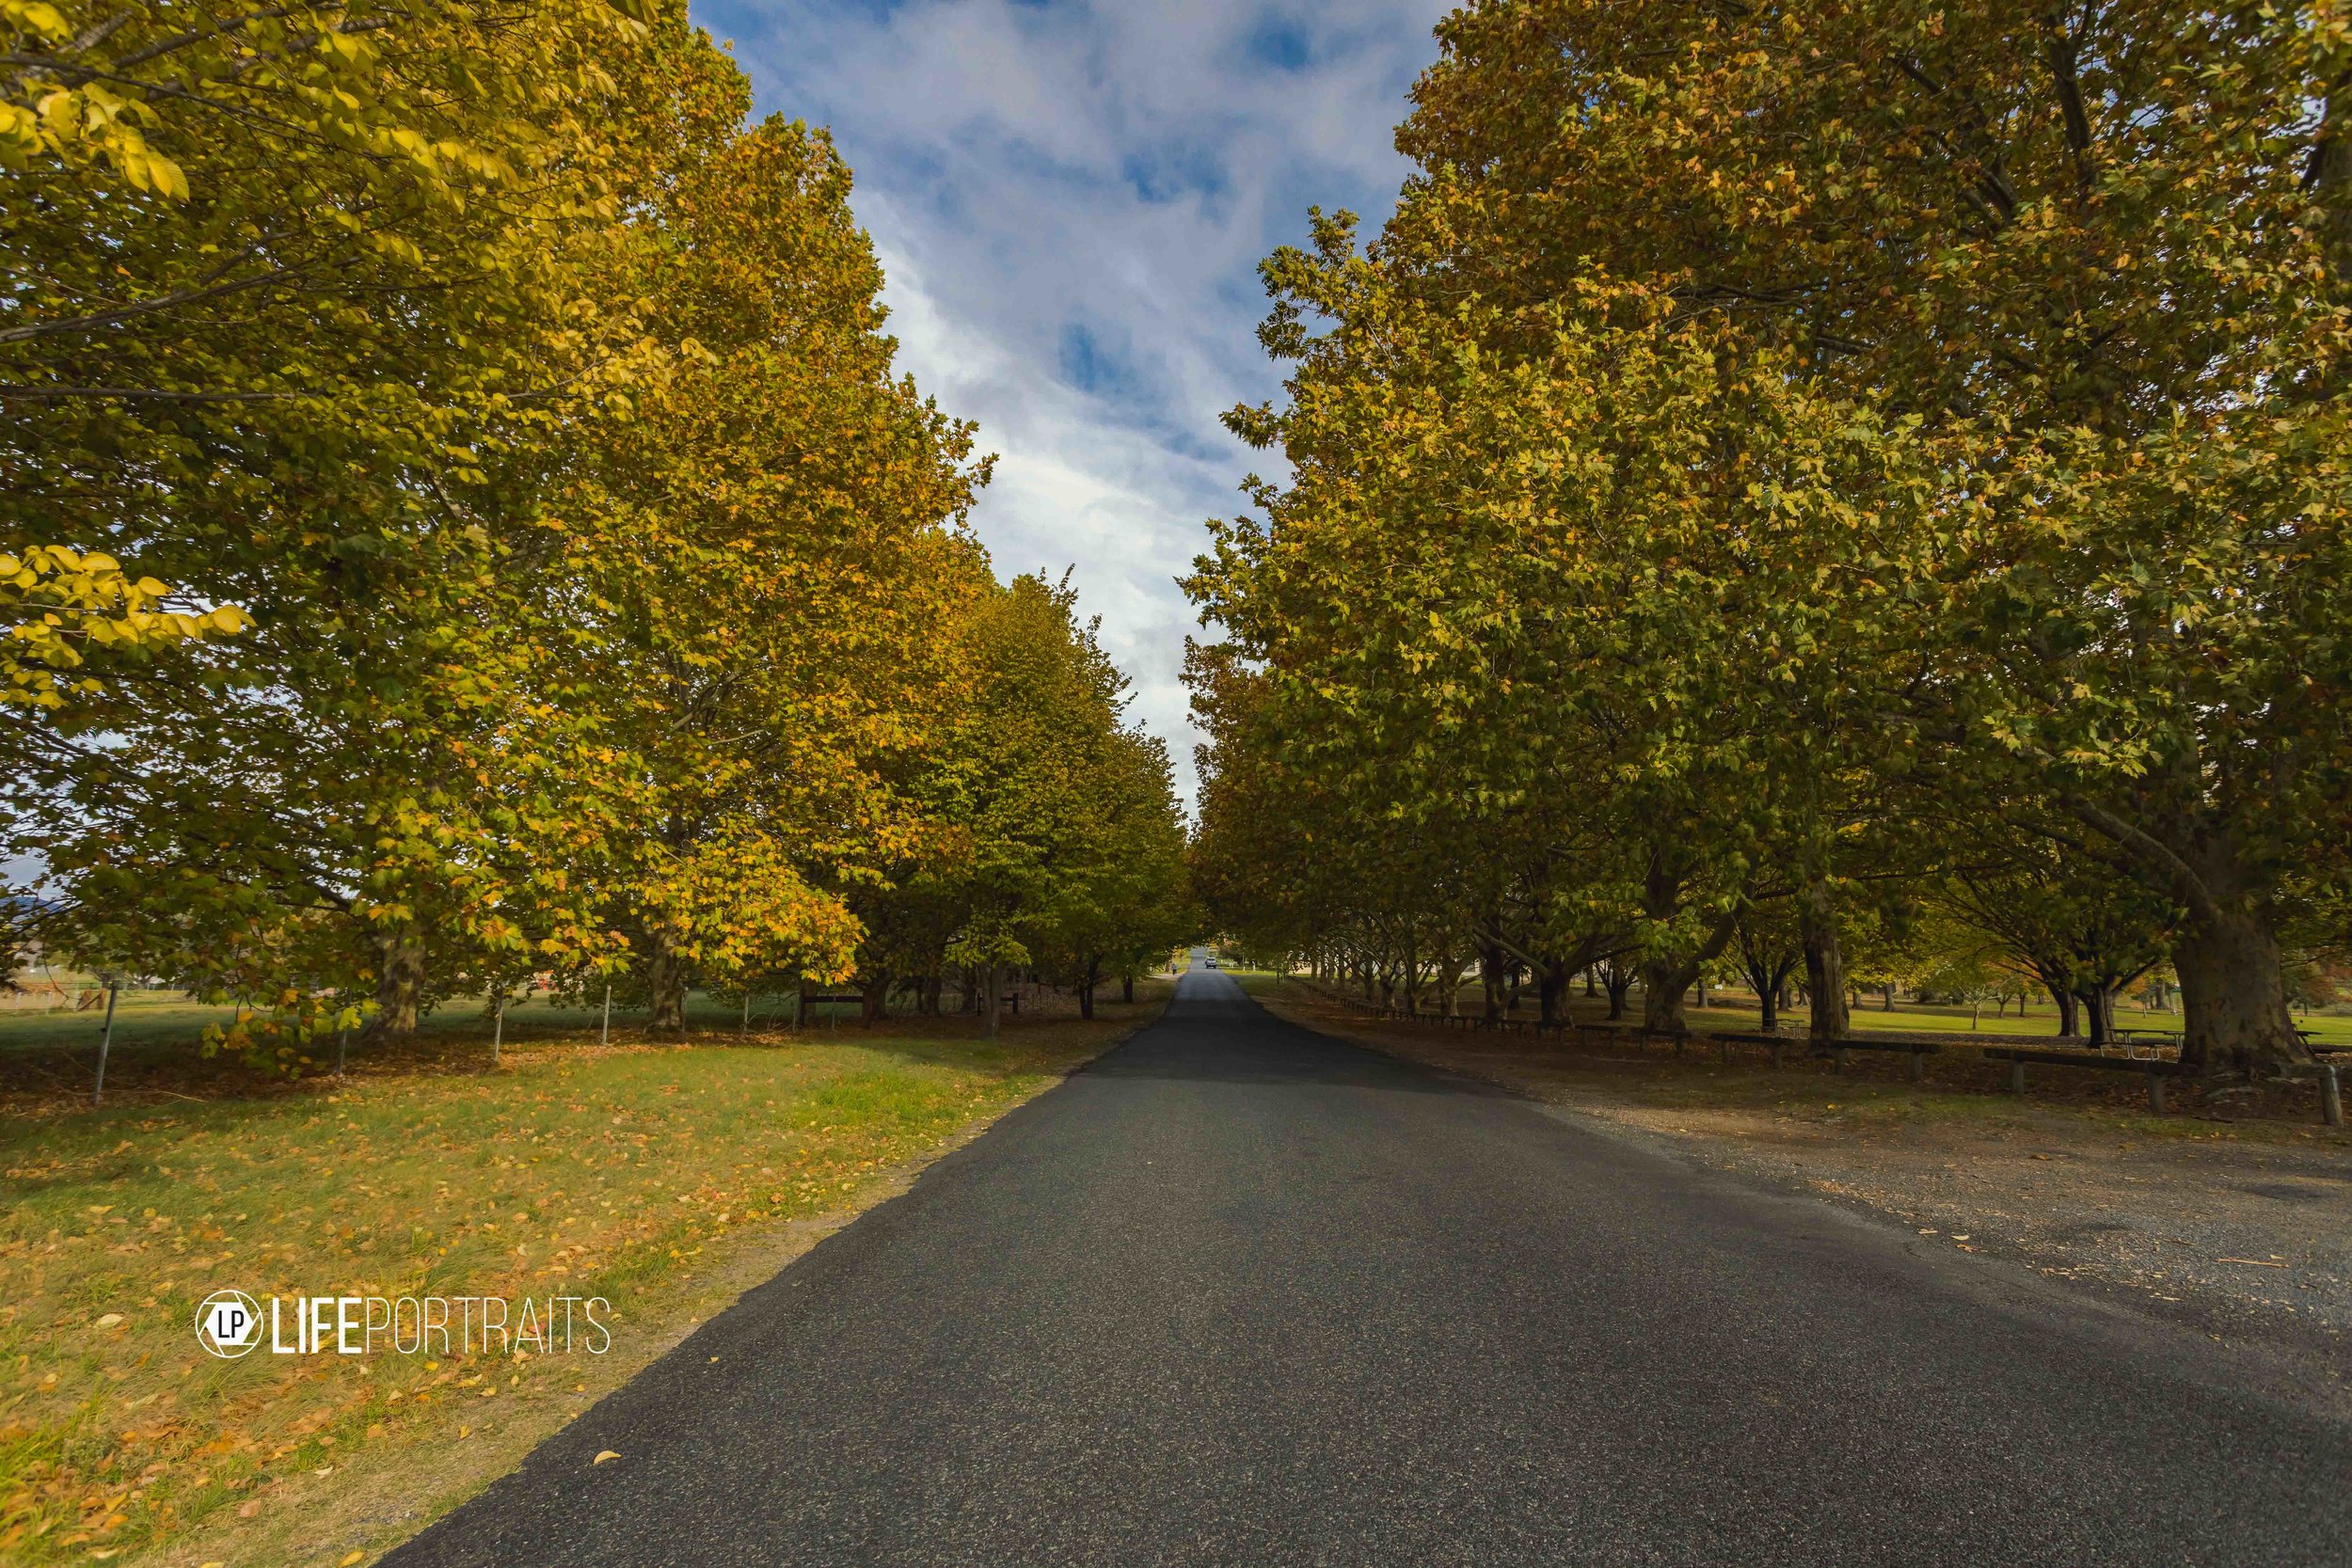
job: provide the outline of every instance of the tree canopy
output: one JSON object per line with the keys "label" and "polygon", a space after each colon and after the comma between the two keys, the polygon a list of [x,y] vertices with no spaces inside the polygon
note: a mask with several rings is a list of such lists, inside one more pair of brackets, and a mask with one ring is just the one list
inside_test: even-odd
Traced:
{"label": "tree canopy", "polygon": [[[668,0],[473,0],[277,7],[5,3],[9,73],[0,93],[0,245],[10,277],[0,353],[0,613],[8,619],[7,846],[34,879],[8,900],[19,932],[105,971],[159,976],[241,1007],[221,1043],[297,1069],[322,1029],[404,1030],[450,995],[614,982],[676,1028],[687,987],[842,982],[882,962],[873,912],[906,888],[1044,857],[1053,872],[980,899],[892,960],[900,977],[937,973],[954,943],[1057,940],[1096,965],[1181,913],[1181,826],[1159,752],[1125,723],[1115,673],[1051,590],[998,584],[964,518],[990,472],[972,428],[937,408],[896,365],[874,249],[850,213],[850,173],[821,130],[752,113],[743,73]],[[1025,776],[994,797],[973,781],[993,768]]]}
{"label": "tree canopy", "polygon": [[[1234,412],[1233,429],[1290,460],[1289,482],[1254,488],[1263,516],[1222,525],[1191,586],[1228,638],[1195,662],[1216,749],[1201,835],[1230,921],[1281,918],[1302,943],[1437,921],[1413,950],[1507,954],[1551,984],[1601,957],[1642,965],[1651,1023],[1675,1027],[1683,991],[1760,906],[1796,911],[1820,1034],[1844,1030],[1839,938],[1877,908],[2004,876],[2055,888],[2043,912],[2083,932],[2159,929],[2185,995],[2186,1060],[2221,1071],[2300,1059],[2281,980],[2290,951],[2342,926],[2350,665],[2330,587],[2344,569],[2344,168],[2336,100],[2349,56],[2332,8],[1846,4],[1796,9],[1483,0],[1450,16],[1397,140],[1418,166],[1377,240],[1318,214],[1314,246],[1270,258],[1264,345],[1294,367],[1282,404]],[[1244,835],[1298,875],[1296,898],[1253,903],[1217,846]],[[1291,813],[1244,828],[1224,816],[1275,777]],[[1393,877],[1298,871],[1324,860],[1394,866]]]}

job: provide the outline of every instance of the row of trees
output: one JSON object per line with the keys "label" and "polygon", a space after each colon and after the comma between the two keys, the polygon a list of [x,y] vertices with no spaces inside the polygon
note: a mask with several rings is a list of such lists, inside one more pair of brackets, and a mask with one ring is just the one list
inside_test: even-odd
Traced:
{"label": "row of trees", "polygon": [[747,81],[672,0],[365,0],[336,6],[6,1],[0,104],[0,610],[8,620],[4,819],[16,934],[104,969],[162,976],[254,1009],[230,1043],[291,1062],[326,1028],[408,1029],[438,999],[548,976],[579,990],[612,981],[677,1028],[688,986],[922,978],[951,965],[1059,964],[1081,982],[1181,936],[1181,832],[1164,753],[1124,722],[1122,686],[1061,588],[1029,578],[1001,587],[963,520],[989,470],[972,437],[894,370],[873,249],[849,212],[850,174],[821,131],[749,115]]}
{"label": "row of trees", "polygon": [[1318,213],[1313,247],[1271,258],[1265,347],[1294,366],[1282,405],[1236,410],[1232,427],[1290,459],[1290,483],[1253,487],[1263,517],[1225,524],[1189,586],[1225,639],[1194,654],[1196,699],[1209,731],[1200,870],[1220,919],[1256,943],[1421,974],[1523,964],[1552,1006],[1569,976],[1603,959],[1640,970],[1651,1024],[1672,1028],[1701,968],[1738,952],[1800,972],[1818,1036],[1845,1032],[1846,960],[1859,942],[1913,942],[1938,927],[2025,956],[2059,992],[2101,997],[2158,961],[2178,975],[2189,1063],[2244,1071],[2303,1059],[2284,986],[2296,953],[2345,934],[2352,654],[2337,588],[2350,567],[2344,420],[2352,252],[2352,38],[2340,7],[1854,0],[1794,8],[1623,6],[1610,0],[1476,0],[1450,17],[1398,143],[1419,166],[1376,243]]}

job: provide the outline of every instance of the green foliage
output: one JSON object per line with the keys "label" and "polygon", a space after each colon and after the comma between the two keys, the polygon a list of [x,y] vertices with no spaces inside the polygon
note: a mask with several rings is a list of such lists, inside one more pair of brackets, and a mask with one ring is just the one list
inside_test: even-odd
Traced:
{"label": "green foliage", "polygon": [[[1289,483],[1253,487],[1265,518],[1225,525],[1191,586],[1229,640],[1195,661],[1217,749],[1201,836],[1209,881],[1250,900],[1224,844],[1248,832],[1305,882],[1299,895],[1222,919],[1278,922],[1385,961],[1467,940],[1549,974],[1613,953],[1638,956],[1659,1023],[1750,902],[1799,891],[1815,993],[1835,995],[1838,926],[1864,936],[1867,888],[1950,869],[1976,836],[2019,829],[2119,866],[2157,905],[2176,904],[2189,1060],[2243,1069],[2301,1056],[2284,1009],[2280,934],[2344,886],[2351,658],[2332,589],[2349,568],[2343,402],[2350,151],[2335,126],[2348,39],[2337,8],[2049,8],[1883,0],[1756,10],[1490,0],[1451,16],[1398,143],[1420,166],[1376,245],[1361,247],[1344,214],[1267,262],[1267,349],[1295,365],[1283,405],[1235,411],[1233,429],[1290,459]],[[1243,829],[1219,816],[1272,787],[1307,814]],[[1468,895],[1451,938],[1405,931],[1434,902]]]}
{"label": "green foliage", "polygon": [[0,354],[0,585],[10,704],[0,832],[40,885],[8,902],[16,938],[242,1006],[215,1044],[293,1064],[322,1031],[409,1029],[438,1000],[539,982],[583,994],[615,978],[675,1026],[686,986],[795,976],[839,984],[888,945],[860,911],[928,878],[979,893],[928,949],[930,967],[963,926],[1043,948],[1050,929],[1108,952],[1165,906],[1180,828],[1158,754],[1118,724],[1115,673],[1049,590],[1000,590],[962,519],[989,470],[972,437],[896,370],[873,248],[850,212],[850,173],[822,132],[749,117],[750,85],[676,2],[481,0],[246,9],[200,0],[127,7],[7,3],[10,74],[0,90],[0,247],[12,281]]}

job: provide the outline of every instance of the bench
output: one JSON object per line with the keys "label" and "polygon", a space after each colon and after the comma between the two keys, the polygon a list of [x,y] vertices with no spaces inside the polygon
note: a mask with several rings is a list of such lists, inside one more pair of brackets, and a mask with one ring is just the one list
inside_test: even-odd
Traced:
{"label": "bench", "polygon": [[796,1026],[803,1026],[809,1022],[810,1010],[813,1006],[831,1004],[855,1004],[863,1007],[865,999],[862,993],[813,993],[801,992],[798,997],[796,1011]]}
{"label": "bench", "polygon": [[1987,1059],[2010,1062],[2010,1088],[2012,1093],[2024,1094],[2026,1085],[2026,1070],[2027,1064],[2140,1072],[2146,1079],[2150,1109],[2158,1115],[2165,1112],[2165,1079],[2180,1075],[2181,1068],[2177,1061],[2142,1057],[2112,1057],[2089,1053],[2017,1047],[1985,1047],[1980,1053]]}
{"label": "bench", "polygon": [[1910,1053],[1910,1076],[1914,1082],[1924,1082],[1926,1057],[1942,1050],[1941,1043],[1913,1038],[1849,1036],[1813,1045],[1813,1055],[1830,1057],[1835,1068],[1842,1071],[1847,1064],[1847,1053],[1857,1050]]}

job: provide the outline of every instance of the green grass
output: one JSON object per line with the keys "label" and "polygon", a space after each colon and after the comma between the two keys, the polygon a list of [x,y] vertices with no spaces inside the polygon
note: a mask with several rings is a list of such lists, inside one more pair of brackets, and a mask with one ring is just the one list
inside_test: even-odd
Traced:
{"label": "green grass", "polygon": [[[673,1283],[782,1222],[842,1210],[870,1184],[1046,1084],[1145,1011],[1108,1004],[1097,1022],[1029,1014],[993,1043],[972,1038],[970,1020],[905,1021],[893,1029],[771,1035],[765,1043],[612,1047],[538,1020],[493,1073],[479,1052],[406,1062],[373,1061],[352,1076],[206,1100],[150,1087],[117,1107],[0,1116],[0,1560],[33,1565],[150,1552],[222,1512],[289,1495],[269,1486],[290,1479],[312,1496],[373,1453],[435,1452],[568,1399],[585,1357],[425,1359],[419,1356],[211,1358],[191,1332],[195,1303],[220,1287],[267,1294],[602,1295],[612,1300],[617,1350],[660,1331]],[[185,1019],[143,1017],[167,1043]]]}
{"label": "green grass", "polygon": [[[2192,1085],[2175,1085],[2172,1115],[2146,1114],[2141,1084],[2130,1073],[2046,1072],[2034,1075],[2024,1101],[2007,1093],[2005,1069],[1961,1049],[1930,1059],[1928,1084],[1910,1083],[1905,1056],[1861,1051],[1843,1071],[1798,1052],[1775,1071],[1748,1051],[1726,1065],[1705,1046],[1680,1053],[1618,1041],[1599,1046],[1518,1032],[1467,1031],[1367,1016],[1308,983],[1293,980],[1252,988],[1282,1007],[1415,1059],[1456,1069],[1553,1099],[1596,1092],[1656,1111],[1766,1113],[1831,1123],[1865,1132],[1942,1125],[1986,1130],[2029,1126],[2053,1134],[2093,1130],[2183,1141],[2231,1140],[2343,1145],[2344,1134],[2316,1126],[2309,1100],[2233,1108],[2226,1125],[2200,1114],[2200,1091]],[[1753,1015],[1696,1014],[1702,1029],[1737,1020],[1753,1028]],[[1964,1030],[1952,1043],[1965,1047]]]}
{"label": "green grass", "polygon": [[[1899,1002],[1890,1013],[1877,1000],[1867,998],[1851,1013],[1851,1026],[1857,1033],[1976,1033],[2058,1037],[2059,1022],[2056,1008],[2045,1002],[2021,1009],[2013,1003],[1998,1017],[1989,1006],[1982,1009],[1973,1027],[1969,1007]],[[1685,1019],[1693,1029],[1732,1032],[1756,1030],[1759,1015],[1754,1000],[1736,991],[1736,1004],[1686,1008]],[[2352,1015],[2316,1012],[2296,1018],[2296,1024],[2323,1043],[2352,1044]],[[2122,1030],[2178,1030],[2180,1013],[2145,1011],[2128,1001],[2118,1007],[2115,1023]],[[1580,1021],[1597,1022],[1606,1017],[1605,998],[1584,998],[1581,984],[1573,988],[1569,1009]],[[1482,1004],[1482,993],[1475,986],[1464,988],[1457,997],[1457,1011],[1475,1015]],[[1537,1000],[1532,989],[1522,989],[1520,1009],[1510,1017],[1529,1021],[1536,1016]],[[1806,1014],[1799,1006],[1782,1012],[1782,1023],[1802,1026]],[[1638,1022],[1642,1009],[1639,991],[1628,999],[1627,1019]],[[1259,990],[1268,983],[1244,978],[1245,989]],[[1423,1009],[1434,1010],[1434,998],[1423,995]]]}

